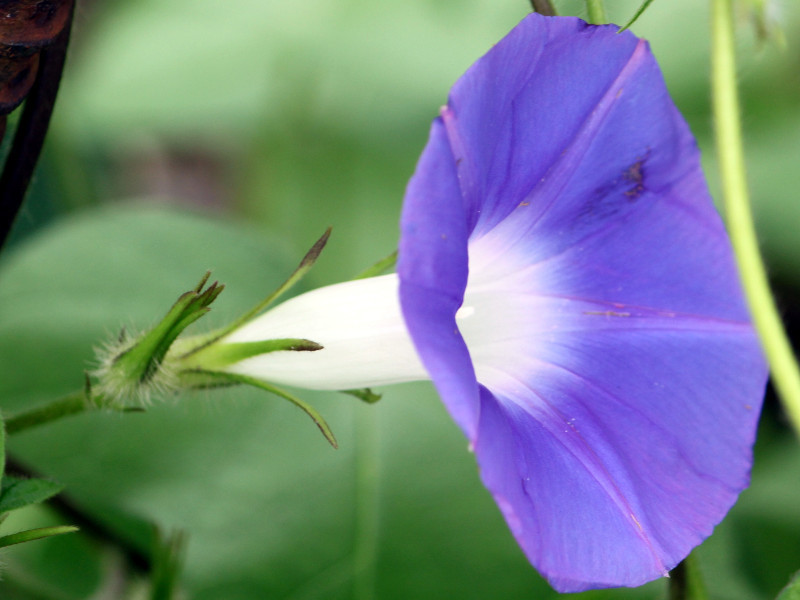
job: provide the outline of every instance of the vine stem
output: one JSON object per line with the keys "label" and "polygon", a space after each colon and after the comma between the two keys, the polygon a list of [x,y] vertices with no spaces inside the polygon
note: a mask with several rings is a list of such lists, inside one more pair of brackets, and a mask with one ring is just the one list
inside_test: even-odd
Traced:
{"label": "vine stem", "polygon": [[6,434],[10,435],[69,416],[98,408],[95,399],[89,400],[85,390],[81,390],[41,406],[7,417],[5,421]]}
{"label": "vine stem", "polygon": [[736,82],[736,64],[732,0],[711,0],[711,68],[712,108],[727,224],[750,311],[770,366],[773,381],[793,428],[800,436],[800,372],[770,289],[766,272],[759,250],[749,200],[742,139],[739,103]]}
{"label": "vine stem", "polygon": [[668,600],[710,600],[704,585],[694,554],[690,554],[670,572],[670,577],[668,587]]}
{"label": "vine stem", "polygon": [[380,486],[380,468],[378,426],[378,420],[375,407],[356,406],[355,419],[357,438],[356,461],[356,525],[354,559],[354,597],[358,600],[367,600],[375,596],[375,588],[380,510],[379,490]]}

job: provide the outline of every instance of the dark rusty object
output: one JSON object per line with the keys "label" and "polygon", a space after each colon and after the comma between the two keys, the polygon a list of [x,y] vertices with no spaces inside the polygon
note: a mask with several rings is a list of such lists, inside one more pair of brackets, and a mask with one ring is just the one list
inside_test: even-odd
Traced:
{"label": "dark rusty object", "polygon": [[29,92],[36,76],[40,53],[43,48],[53,44],[60,33],[65,29],[71,13],[73,0],[0,0],[0,115],[4,116],[16,108]]}
{"label": "dark rusty object", "polygon": [[19,121],[13,144],[0,177],[0,248],[6,239],[20,206],[38,158],[49,123],[62,72],[75,0],[0,0],[0,140],[5,132],[6,116],[28,98]]}

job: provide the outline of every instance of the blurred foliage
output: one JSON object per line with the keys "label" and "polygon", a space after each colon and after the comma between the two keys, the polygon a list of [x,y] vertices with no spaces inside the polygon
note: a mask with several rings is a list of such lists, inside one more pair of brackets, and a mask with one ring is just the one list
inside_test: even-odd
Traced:
{"label": "blurred foliage", "polygon": [[795,576],[787,587],[783,589],[777,600],[800,600],[800,574],[795,575]]}
{"label": "blurred foliage", "polygon": [[[11,247],[0,259],[0,405],[6,413],[79,389],[97,344],[123,326],[148,327],[208,269],[227,287],[202,328],[221,323],[252,305],[288,275],[310,244],[331,224],[334,236],[305,285],[330,283],[350,277],[394,249],[402,194],[436,113],[453,81],[530,9],[527,0],[410,0],[392,3],[363,0],[236,0],[224,4],[211,0],[78,2],[74,38],[46,152]],[[464,440],[427,384],[389,388],[373,407],[343,395],[302,393],[329,421],[341,445],[334,452],[299,410],[254,390],[232,389],[167,400],[138,415],[89,414],[19,435],[8,444],[11,454],[67,486],[68,497],[131,544],[146,547],[150,523],[187,532],[182,584],[189,598],[239,600],[258,598],[550,598],[556,596],[525,561],[479,478]],[[763,37],[746,9],[740,14],[741,72],[748,159],[758,225],[771,270],[787,289],[800,289],[800,205],[795,198],[800,147],[800,6],[789,1],[770,5],[772,22],[782,32],[786,47]],[[800,451],[775,414],[767,412],[757,449],[752,486],[697,556],[712,598],[742,600],[774,597],[800,565]],[[675,99],[698,137],[713,190],[717,189],[709,115],[707,7],[705,1],[654,1],[631,29],[650,40]],[[105,541],[81,533],[6,551],[0,598],[117,598],[113,582],[123,559]],[[16,510],[8,522],[14,529],[63,523],[57,507]],[[639,589],[584,593],[586,599],[664,597],[663,581]],[[642,3],[638,0],[608,2],[609,18],[624,24]],[[583,1],[555,2],[562,14],[581,14]]]}

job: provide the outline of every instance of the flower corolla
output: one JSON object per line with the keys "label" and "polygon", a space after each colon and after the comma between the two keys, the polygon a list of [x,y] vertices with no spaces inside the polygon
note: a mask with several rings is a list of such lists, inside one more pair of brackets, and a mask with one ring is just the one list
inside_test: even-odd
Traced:
{"label": "flower corolla", "polygon": [[298,296],[240,327],[219,343],[247,343],[272,338],[304,338],[323,346],[315,352],[271,352],[226,365],[228,371],[275,382],[320,389],[346,389],[430,378],[477,457],[481,475],[526,556],[558,591],[572,592],[602,587],[639,585],[666,574],[714,529],[748,483],[752,447],[767,370],[744,303],[725,230],[705,187],[695,141],[671,99],[647,43],[612,26],[591,26],[575,18],[529,15],[459,79],[430,131],[430,138],[409,183],[403,208],[397,274],[340,284]]}

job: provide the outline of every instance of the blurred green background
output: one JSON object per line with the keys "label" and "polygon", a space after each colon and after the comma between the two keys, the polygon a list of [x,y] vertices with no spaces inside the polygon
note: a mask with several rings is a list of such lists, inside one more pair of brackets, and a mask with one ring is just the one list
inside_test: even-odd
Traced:
{"label": "blurred green background", "polygon": [[[345,280],[394,249],[403,190],[426,139],[428,127],[456,78],[531,9],[525,0],[308,0],[299,4],[276,0],[87,0],[79,1],[67,68],[43,159],[9,247],[0,259],[0,405],[7,414],[80,388],[96,347],[122,327],[144,328],[156,319],[208,269],[228,287],[201,328],[221,323],[258,301],[287,275],[308,247],[331,224],[335,233],[304,287]],[[349,598],[480,599],[552,598],[556,596],[523,558],[478,476],[472,455],[428,384],[386,388],[384,399],[373,407],[338,394],[301,394],[326,415],[341,445],[333,451],[303,414],[281,400],[240,388],[159,401],[142,414],[89,414],[21,434],[8,443],[12,456],[32,469],[66,484],[69,504],[106,529],[6,549],[0,599],[134,598],[128,580],[143,575],[120,548],[147,553],[150,525],[188,535],[182,586],[185,597],[209,600]],[[741,73],[750,179],[761,240],[792,327],[800,294],[800,203],[795,199],[800,180],[800,8],[794,0],[771,5],[785,44],[760,39],[746,9],[740,13]],[[740,600],[772,598],[800,565],[800,458],[797,445],[771,401],[763,419],[752,486],[697,556],[712,598]],[[705,1],[656,1],[632,30],[650,40],[674,97],[699,139],[713,191],[717,189],[708,93],[708,15]],[[3,526],[3,531],[75,521],[67,506],[19,510]],[[664,581],[641,589],[582,593],[581,598],[665,598]],[[626,22],[640,2],[617,0],[607,5],[610,20]],[[583,1],[555,2],[561,14],[582,15]]]}

